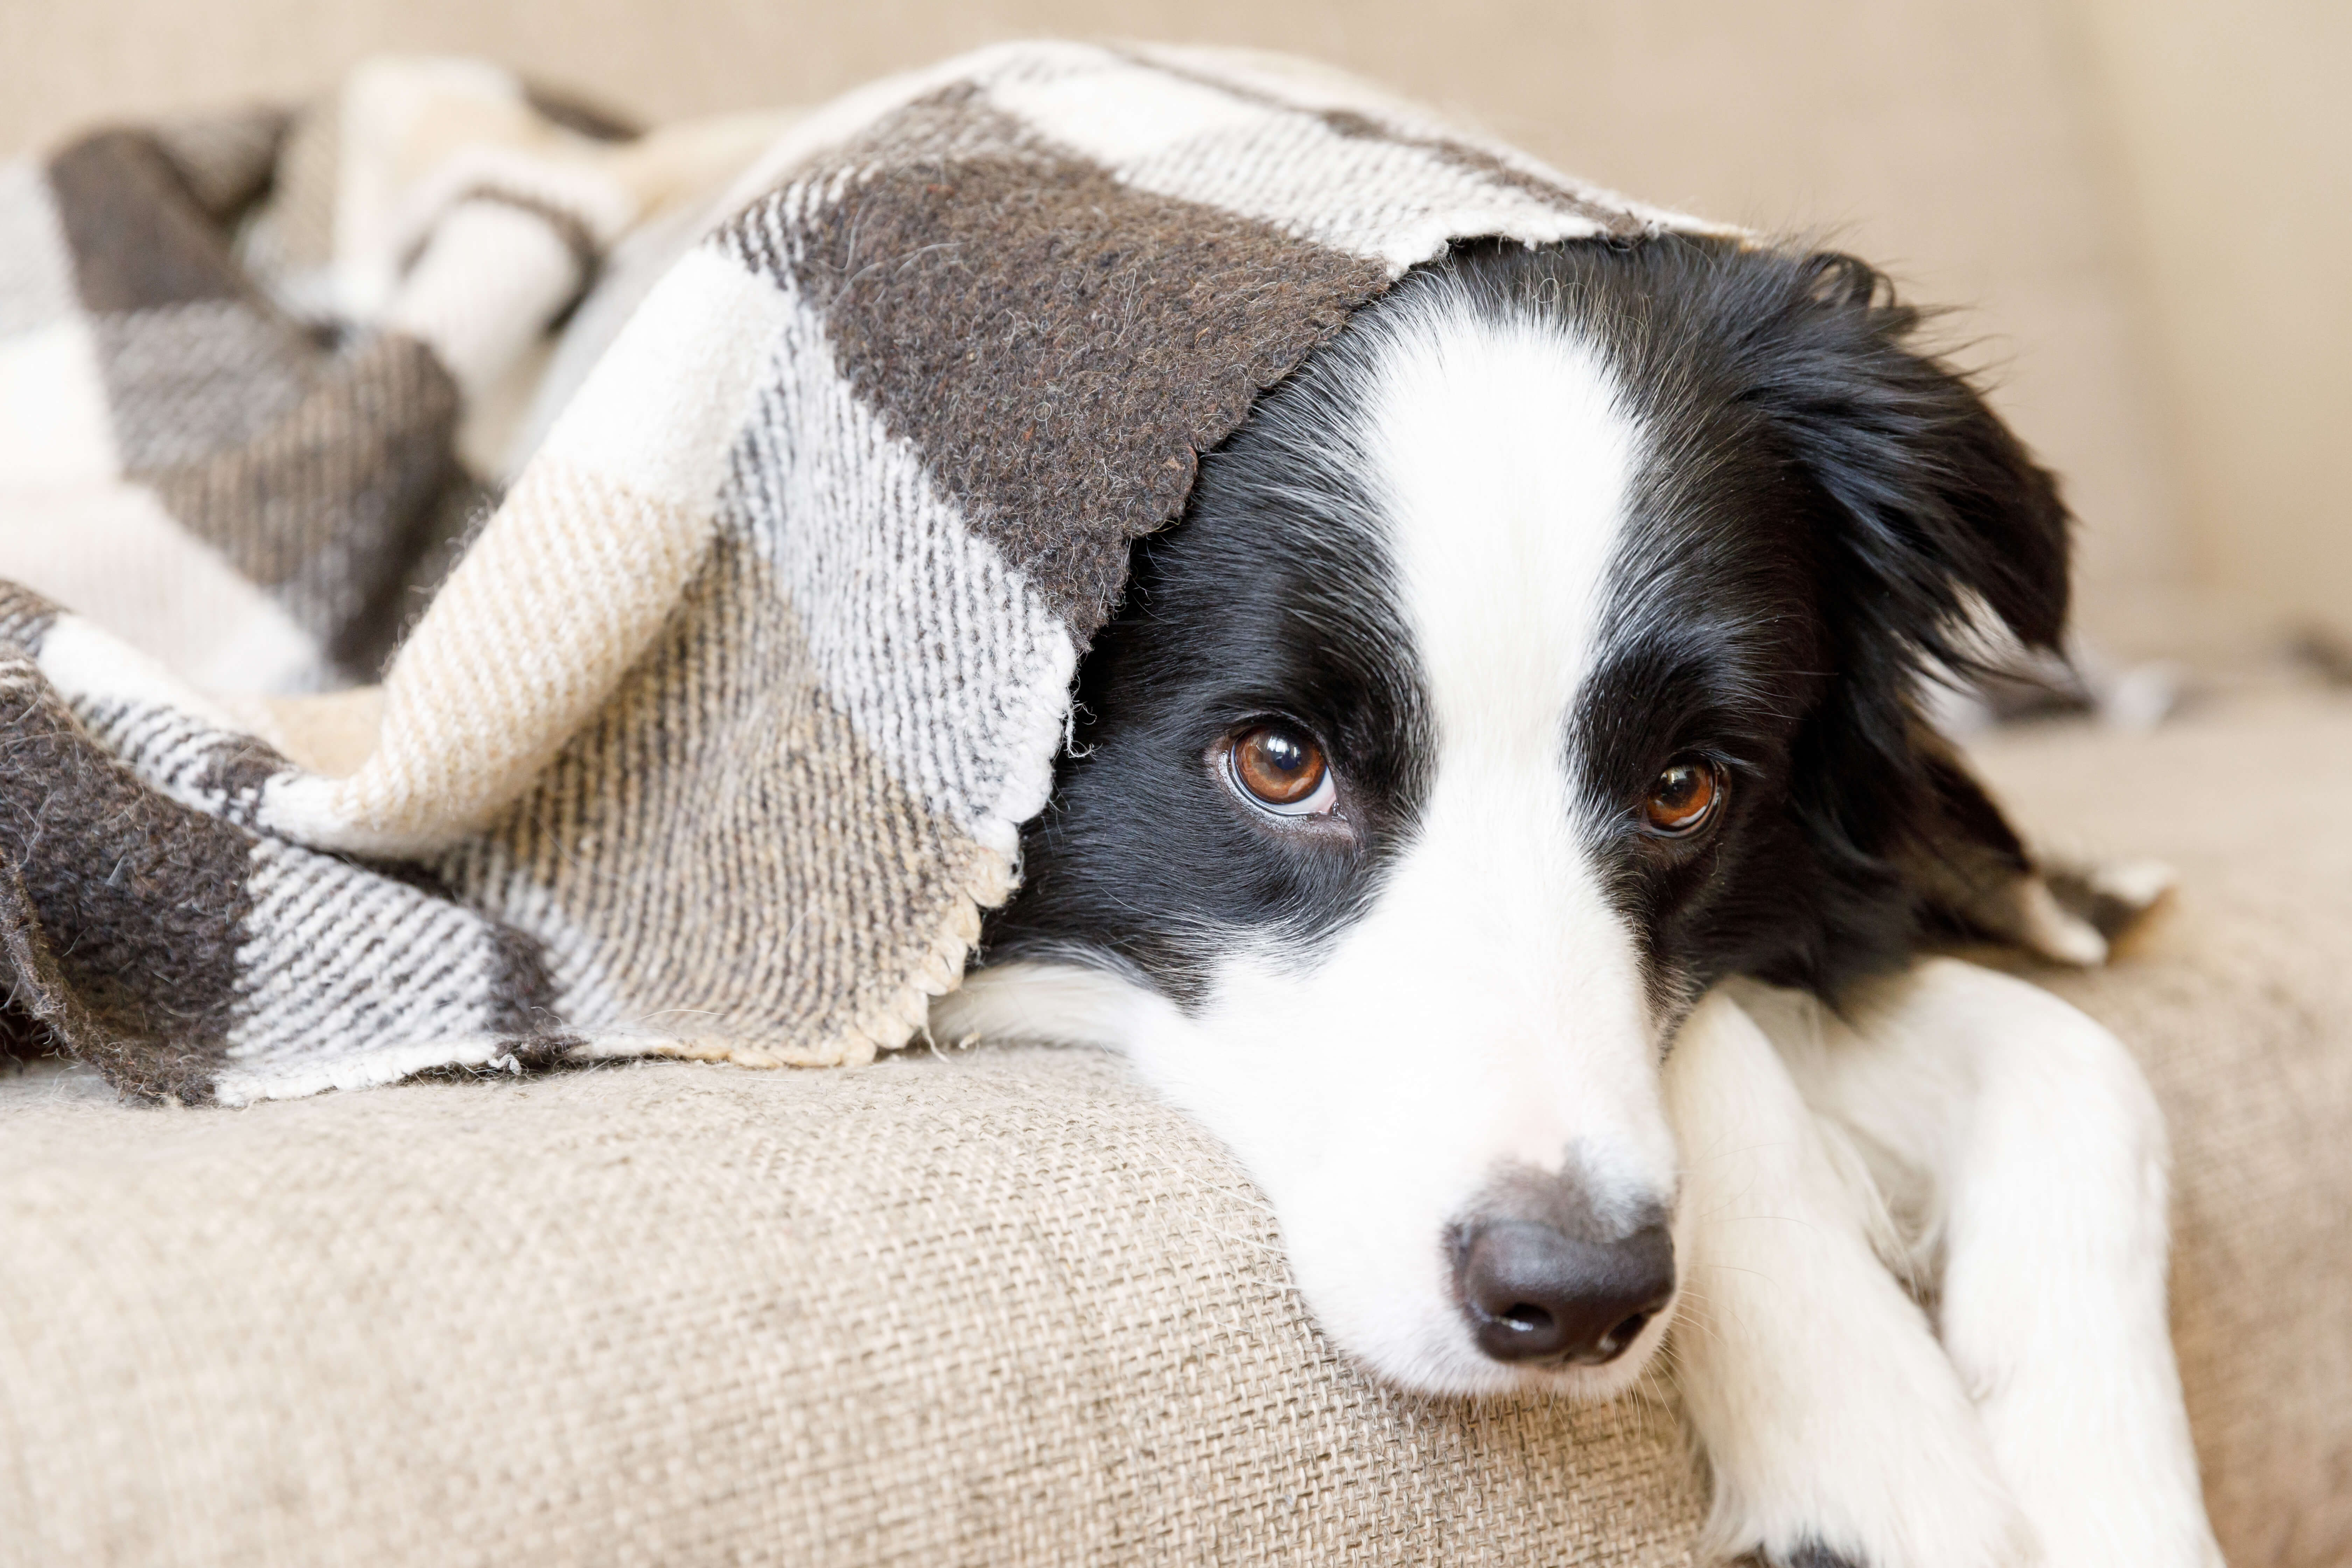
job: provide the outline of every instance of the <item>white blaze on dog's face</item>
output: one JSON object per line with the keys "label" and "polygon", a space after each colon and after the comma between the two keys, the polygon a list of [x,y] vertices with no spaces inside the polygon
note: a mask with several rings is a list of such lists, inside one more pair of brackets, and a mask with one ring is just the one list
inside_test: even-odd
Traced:
{"label": "white blaze on dog's face", "polygon": [[[1593,247],[1418,273],[1320,352],[1208,461],[1184,523],[1139,548],[1130,597],[1082,669],[1078,736],[1053,806],[1027,836],[1025,889],[991,922],[986,966],[940,1007],[941,1028],[1108,1043],[1231,1146],[1272,1201],[1305,1299],[1339,1343],[1395,1382],[1442,1393],[1538,1385],[1604,1396],[1637,1377],[1670,1315],[1677,1159],[1659,1074],[1675,1025],[1705,985],[1728,973],[1815,980],[1825,932],[1883,918],[1822,868],[1818,803],[1796,781],[1840,647],[1819,582],[1831,554],[1824,495],[1744,391],[1759,374],[1713,344],[1747,310],[1657,311],[1661,279]],[[1783,276],[1790,310],[1802,314],[1811,284]]]}
{"label": "white blaze on dog's face", "polygon": [[[1587,1241],[1601,1243],[1652,1226],[1672,1205],[1675,1155],[1660,1101],[1659,1037],[1633,931],[1605,893],[1572,779],[1570,709],[1594,659],[1608,568],[1620,542],[1640,437],[1603,363],[1575,336],[1533,323],[1484,321],[1455,303],[1400,318],[1362,387],[1364,486],[1400,621],[1420,674],[1424,780],[1415,822],[1352,921],[1326,934],[1278,921],[1232,935],[1200,964],[1198,996],[1188,1008],[1125,984],[1096,1002],[1115,1016],[1084,1032],[1108,1037],[1165,1092],[1223,1137],[1274,1201],[1301,1286],[1328,1331],[1389,1376],[1422,1388],[1465,1391],[1511,1385],[1528,1373],[1481,1351],[1465,1320],[1456,1253],[1499,1189],[1558,1184]],[[1630,1336],[1608,1367],[1546,1368],[1549,1376],[1602,1392],[1630,1377],[1643,1360]],[[1614,1322],[1659,1312],[1671,1274],[1645,1281]],[[1272,832],[1313,835],[1322,823],[1270,826]]]}
{"label": "white blaze on dog's face", "polygon": [[1194,1014],[1159,1009],[1126,1047],[1153,1079],[1229,1141],[1274,1200],[1301,1284],[1328,1330],[1390,1375],[1419,1386],[1468,1390],[1516,1381],[1465,1334],[1446,1237],[1476,1217],[1486,1191],[1515,1173],[1574,1182],[1603,1235],[1634,1232],[1671,1204],[1675,1161],[1658,1092],[1658,1025],[1646,1003],[1636,945],[1581,837],[1569,759],[1569,708],[1591,661],[1607,566],[1621,531],[1637,437],[1602,365],[1566,333],[1439,311],[1401,324],[1368,392],[1367,479],[1383,524],[1403,621],[1423,673],[1431,747],[1418,821],[1359,919],[1325,942],[1289,943],[1276,931],[1214,963]]}

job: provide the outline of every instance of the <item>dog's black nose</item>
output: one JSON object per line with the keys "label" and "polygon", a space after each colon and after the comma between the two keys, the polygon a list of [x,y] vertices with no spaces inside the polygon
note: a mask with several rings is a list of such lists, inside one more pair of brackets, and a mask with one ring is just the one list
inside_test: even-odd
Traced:
{"label": "dog's black nose", "polygon": [[1509,1220],[1483,1224],[1468,1233],[1456,1254],[1458,1290],[1482,1351],[1506,1363],[1551,1359],[1590,1365],[1606,1363],[1621,1353],[1672,1297],[1675,1278],[1671,1237],[1664,1223],[1653,1223],[1618,1241],[1580,1241],[1540,1222]]}

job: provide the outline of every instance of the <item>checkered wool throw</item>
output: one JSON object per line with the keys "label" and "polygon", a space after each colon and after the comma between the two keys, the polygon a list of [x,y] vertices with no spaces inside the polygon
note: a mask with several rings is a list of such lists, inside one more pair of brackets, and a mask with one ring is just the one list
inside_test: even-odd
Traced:
{"label": "checkered wool throw", "polygon": [[902,1045],[961,974],[981,917],[1013,887],[1018,826],[1045,805],[1077,656],[1117,601],[1131,540],[1178,517],[1202,453],[1354,309],[1457,237],[1547,240],[1701,226],[1594,191],[1341,79],[1229,54],[1050,44],[1003,47],[877,86],[797,121],[755,116],[635,135],[468,61],[380,61],[315,110],[100,133],[0,172],[0,1027],[98,1062],[126,1090],[233,1103],[384,1081],[421,1070],[642,1052],[830,1065]]}

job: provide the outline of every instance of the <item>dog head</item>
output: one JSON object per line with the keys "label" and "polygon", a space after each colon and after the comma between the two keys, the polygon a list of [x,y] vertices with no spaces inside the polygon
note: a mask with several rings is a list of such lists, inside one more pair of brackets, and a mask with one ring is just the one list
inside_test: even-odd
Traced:
{"label": "dog head", "polygon": [[994,918],[952,1026],[1108,1042],[1234,1148],[1273,1201],[1306,1298],[1334,1338],[1389,1378],[1435,1392],[1545,1385],[1604,1395],[1634,1377],[1670,1313],[1678,1154],[1662,1107],[1659,1068],[1681,1018],[1711,983],[1740,973],[1827,992],[1906,952],[1926,912],[1919,865],[2018,856],[1996,810],[1928,743],[1913,709],[1924,669],[1969,664],[1965,629],[1992,617],[2030,645],[2057,637],[2066,606],[2066,519],[2053,487],[1964,380],[1906,345],[1917,320],[1853,260],[1673,238],[1547,247],[1473,245],[1410,275],[1269,395],[1204,468],[1183,522],[1138,547],[1129,598],[1083,665],[1075,733],[1052,805],[1026,835],[1024,889]]}

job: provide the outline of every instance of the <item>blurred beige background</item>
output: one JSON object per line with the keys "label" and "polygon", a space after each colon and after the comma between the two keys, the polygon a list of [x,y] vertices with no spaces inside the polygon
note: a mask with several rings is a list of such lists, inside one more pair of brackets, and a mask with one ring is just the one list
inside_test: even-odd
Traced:
{"label": "blurred beige background", "polygon": [[2082,621],[2112,651],[2232,658],[2313,621],[2352,626],[2352,491],[2334,472],[2352,419],[2352,308],[2340,259],[2352,254],[2352,7],[2338,0],[1585,0],[1416,4],[1407,0],[878,0],[836,7],[798,0],[0,0],[0,151],[27,146],[91,120],[314,91],[361,54],[381,50],[481,52],[648,119],[815,100],[872,76],[1002,37],[1043,33],[1230,42],[1315,54],[1454,110],[1567,168],[1653,200],[1767,226],[1816,230],[1893,269],[1916,299],[1965,307],[1945,328],[1965,362],[1990,369],[2003,409],[2068,483],[2084,524]]}

